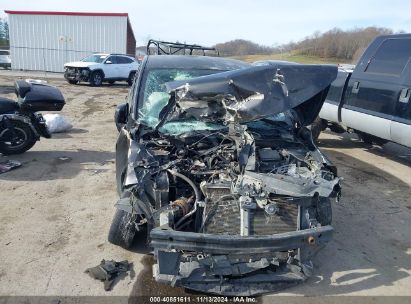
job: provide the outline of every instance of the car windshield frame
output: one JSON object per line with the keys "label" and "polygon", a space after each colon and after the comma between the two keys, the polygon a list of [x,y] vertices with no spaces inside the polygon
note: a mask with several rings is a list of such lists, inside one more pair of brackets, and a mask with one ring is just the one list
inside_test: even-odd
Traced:
{"label": "car windshield frame", "polygon": [[95,54],[88,56],[82,59],[81,61],[84,62],[103,63],[102,62],[109,57],[107,56],[109,55],[100,55]]}

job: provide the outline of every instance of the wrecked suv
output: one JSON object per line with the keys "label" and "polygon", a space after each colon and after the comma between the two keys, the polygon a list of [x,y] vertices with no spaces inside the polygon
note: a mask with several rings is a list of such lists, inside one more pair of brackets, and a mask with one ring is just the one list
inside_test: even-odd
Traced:
{"label": "wrecked suv", "polygon": [[93,86],[101,86],[105,81],[112,85],[116,81],[126,81],[130,86],[132,83],[139,64],[136,59],[130,56],[121,54],[93,54],[77,62],[69,62],[64,65],[65,72],[64,73],[64,78],[71,84],[76,84],[80,82],[88,82]]}
{"label": "wrecked suv", "polygon": [[321,65],[305,65],[267,62],[251,65],[238,61],[211,57],[179,56],[147,56],[141,66],[126,103],[118,106],[115,116],[116,124],[120,131],[116,147],[117,188],[120,196],[109,234],[109,241],[126,248],[131,246],[135,237],[145,233],[156,260],[153,271],[156,281],[207,293],[249,296],[277,290],[304,281],[312,271],[311,257],[330,240],[333,230],[331,226],[331,201],[339,197],[340,187],[336,169],[314,144],[310,131],[307,127],[318,115],[330,84],[336,77],[337,67]]}

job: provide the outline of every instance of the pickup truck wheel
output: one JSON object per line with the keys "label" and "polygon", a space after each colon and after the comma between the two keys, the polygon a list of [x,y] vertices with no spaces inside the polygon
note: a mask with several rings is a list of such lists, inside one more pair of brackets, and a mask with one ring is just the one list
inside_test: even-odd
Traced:
{"label": "pickup truck wheel", "polygon": [[314,141],[318,141],[319,136],[324,129],[325,131],[326,125],[323,120],[319,117],[317,117],[315,121],[311,124],[311,127],[312,137]]}
{"label": "pickup truck wheel", "polygon": [[132,215],[123,210],[117,209],[112,222],[109,232],[108,237],[108,241],[113,244],[120,246],[126,249],[130,248],[132,246],[133,242],[135,236],[137,231],[133,220]]}
{"label": "pickup truck wheel", "polygon": [[357,131],[358,132],[356,132],[359,138],[365,143],[371,145],[375,144],[380,146],[383,145],[389,141],[386,140],[381,138],[365,133]]}
{"label": "pickup truck wheel", "polygon": [[133,83],[135,76],[135,72],[131,72],[127,81],[127,82],[130,87]]}
{"label": "pickup truck wheel", "polygon": [[90,84],[93,86],[101,86],[104,78],[102,72],[98,71],[94,71],[96,72],[92,72],[90,76]]}
{"label": "pickup truck wheel", "polygon": [[78,82],[79,81],[70,79],[66,81],[70,84],[73,84],[74,85],[78,83]]}

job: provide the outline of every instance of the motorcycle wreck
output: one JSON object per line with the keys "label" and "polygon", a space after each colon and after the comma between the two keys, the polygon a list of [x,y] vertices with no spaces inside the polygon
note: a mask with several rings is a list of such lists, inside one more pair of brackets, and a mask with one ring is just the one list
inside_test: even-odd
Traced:
{"label": "motorcycle wreck", "polygon": [[333,229],[331,225],[332,211],[331,203],[339,198],[341,190],[336,168],[317,148],[307,127],[318,115],[330,84],[336,77],[337,67],[321,65],[276,64],[256,66],[184,80],[166,83],[168,97],[150,105],[151,111],[140,111],[140,124],[134,131],[134,138],[130,146],[128,167],[125,177],[125,190],[116,207],[129,213],[127,226],[138,231],[146,226],[148,242],[153,250],[156,261],[152,271],[156,281],[207,293],[231,296],[250,296],[274,291],[306,281],[313,269],[312,258],[332,237]]}
{"label": "motorcycle wreck", "polygon": [[41,137],[50,138],[51,136],[43,116],[37,111],[61,111],[65,104],[65,99],[58,88],[36,81],[31,81],[17,80],[15,83],[15,92],[17,96],[17,101],[6,98],[0,97],[0,153],[6,155],[23,153],[30,149]]}

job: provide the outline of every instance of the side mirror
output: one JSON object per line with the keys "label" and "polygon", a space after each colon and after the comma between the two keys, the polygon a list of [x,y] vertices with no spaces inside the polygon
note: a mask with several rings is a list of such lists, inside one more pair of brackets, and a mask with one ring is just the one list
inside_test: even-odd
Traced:
{"label": "side mirror", "polygon": [[104,62],[106,63],[104,64],[112,64],[112,61],[108,60]]}
{"label": "side mirror", "polygon": [[128,111],[128,104],[126,103],[124,103],[117,106],[115,111],[114,120],[117,127],[118,131],[125,125],[127,121]]}

